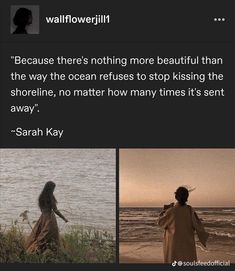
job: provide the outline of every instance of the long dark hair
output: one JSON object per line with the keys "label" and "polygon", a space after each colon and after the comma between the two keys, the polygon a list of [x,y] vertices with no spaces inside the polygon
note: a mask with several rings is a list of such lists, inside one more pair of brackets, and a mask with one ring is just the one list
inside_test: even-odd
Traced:
{"label": "long dark hair", "polygon": [[25,27],[27,25],[33,23],[31,22],[32,18],[32,11],[26,8],[19,8],[16,12],[14,17],[13,20],[14,24],[19,27]]}
{"label": "long dark hair", "polygon": [[39,197],[38,202],[39,206],[41,210],[44,209],[52,209],[54,204],[58,203],[57,202],[53,194],[54,190],[56,186],[56,184],[54,182],[50,181],[48,181],[45,185]]}
{"label": "long dark hair", "polygon": [[188,199],[189,193],[188,189],[182,186],[183,187],[178,187],[175,193],[175,197],[178,202],[181,206],[185,205]]}

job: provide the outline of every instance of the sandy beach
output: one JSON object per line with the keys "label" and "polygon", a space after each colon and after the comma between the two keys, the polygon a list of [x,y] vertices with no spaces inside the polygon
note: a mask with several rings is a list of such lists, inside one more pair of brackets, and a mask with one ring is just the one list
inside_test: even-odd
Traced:
{"label": "sandy beach", "polygon": [[[162,242],[120,242],[119,248],[120,250],[120,257],[119,259],[120,263],[163,263],[163,257]],[[235,263],[235,255],[231,255],[223,253],[208,250],[204,251],[197,247],[198,260],[203,261],[215,260],[226,261],[230,260],[231,263]],[[233,254],[235,253],[230,253]]]}

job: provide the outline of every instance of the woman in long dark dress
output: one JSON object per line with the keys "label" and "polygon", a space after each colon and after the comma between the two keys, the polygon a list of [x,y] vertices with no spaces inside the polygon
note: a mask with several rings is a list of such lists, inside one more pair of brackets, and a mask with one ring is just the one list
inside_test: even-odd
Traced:
{"label": "woman in long dark dress", "polygon": [[60,245],[59,238],[59,231],[55,214],[62,218],[65,222],[69,222],[59,211],[56,206],[57,202],[53,194],[55,187],[55,183],[49,180],[45,185],[39,197],[39,206],[41,210],[41,215],[34,227],[29,238],[26,248],[28,253],[42,253],[48,249],[52,250],[56,250]]}

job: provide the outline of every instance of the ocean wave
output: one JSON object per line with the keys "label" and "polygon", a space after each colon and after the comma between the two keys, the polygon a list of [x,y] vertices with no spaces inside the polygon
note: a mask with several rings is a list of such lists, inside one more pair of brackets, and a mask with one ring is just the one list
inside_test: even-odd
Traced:
{"label": "ocean wave", "polygon": [[127,227],[131,228],[144,227],[148,228],[149,227],[157,227],[157,223],[153,221],[152,222],[150,221],[147,222],[147,221],[144,223],[139,222],[141,221],[124,221],[126,222],[121,222],[120,225],[120,227]]}
{"label": "ocean wave", "polygon": [[224,209],[221,211],[226,212],[234,212],[235,210],[233,209]]}
{"label": "ocean wave", "polygon": [[137,242],[161,242],[163,241],[163,237],[156,238],[151,236],[147,237],[149,236],[141,237],[126,237],[120,236],[119,239],[120,242],[134,242],[132,243]]}
{"label": "ocean wave", "polygon": [[226,252],[226,254],[231,256],[235,256],[235,253]]}
{"label": "ocean wave", "polygon": [[[157,224],[157,214],[160,209],[156,208],[157,209],[152,208],[148,209],[134,208],[132,209],[121,209],[120,216],[120,240],[123,241],[137,242],[146,241],[162,241],[163,237],[163,231]],[[235,218],[233,214],[235,210],[234,208],[197,208],[195,209],[198,214],[207,230],[210,234],[210,243],[214,245],[235,245]]]}
{"label": "ocean wave", "polygon": [[210,232],[210,234],[212,238],[223,239],[228,239],[232,240],[233,238],[235,241],[235,234],[226,232],[222,232],[214,231],[215,232]]}
{"label": "ocean wave", "polygon": [[230,219],[232,220],[217,219],[219,220],[210,220],[212,221],[208,220],[209,221],[204,220],[203,223],[204,226],[207,227],[225,228],[234,228],[235,225],[234,220]]}
{"label": "ocean wave", "polygon": [[158,216],[160,212],[149,213],[145,212],[147,213],[135,213],[137,212],[131,213],[126,213],[120,212],[120,217],[125,218],[130,218],[134,217],[143,218],[151,218],[158,217]]}
{"label": "ocean wave", "polygon": [[234,211],[228,212],[220,210],[222,211],[217,210],[219,211],[210,211],[206,210],[204,211],[197,211],[195,212],[199,215],[215,215],[230,216],[235,214],[235,213]]}
{"label": "ocean wave", "polygon": [[130,231],[130,228],[126,227],[121,227],[120,230],[119,235],[119,239],[122,241],[129,241],[133,242],[146,241],[162,241],[163,237],[163,231],[159,231],[156,227],[146,228],[147,227],[132,228]]}

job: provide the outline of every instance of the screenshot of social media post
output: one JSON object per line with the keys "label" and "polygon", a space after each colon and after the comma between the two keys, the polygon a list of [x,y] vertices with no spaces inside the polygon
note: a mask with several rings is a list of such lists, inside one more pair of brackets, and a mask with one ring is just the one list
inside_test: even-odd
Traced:
{"label": "screenshot of social media post", "polygon": [[7,270],[22,268],[31,269],[33,265],[50,270],[65,270],[65,264],[72,270],[79,268],[86,270],[177,270],[233,270],[235,261],[235,181],[234,84],[235,42],[234,35],[235,19],[232,0],[224,2],[219,0],[197,1],[142,1],[74,0],[62,1],[8,0],[1,4],[0,15],[0,266]]}

